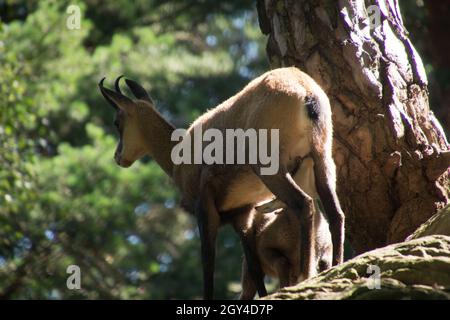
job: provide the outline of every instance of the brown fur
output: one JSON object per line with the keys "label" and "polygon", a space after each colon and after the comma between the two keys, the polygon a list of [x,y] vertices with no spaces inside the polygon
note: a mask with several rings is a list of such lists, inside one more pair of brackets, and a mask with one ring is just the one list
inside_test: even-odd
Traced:
{"label": "brown fur", "polygon": [[[311,152],[311,147],[313,136],[313,126],[306,113],[306,108],[302,107],[306,96],[314,93],[327,105],[328,99],[318,85],[307,75],[295,68],[286,68],[273,70],[252,81],[241,91],[215,108],[202,115],[192,124],[188,130],[191,134],[195,127],[202,126],[204,131],[210,128],[215,128],[220,130],[241,128],[245,130],[250,128],[259,129],[280,129],[280,167],[286,167],[289,172],[297,165],[298,157],[303,157]],[[224,211],[244,205],[261,201],[272,195],[268,188],[262,183],[249,166],[215,165],[207,168],[209,175],[214,177],[213,188],[220,190],[216,202],[218,211]],[[188,203],[194,203],[199,190],[198,180],[205,167],[197,165],[184,165],[174,166],[173,176],[178,185],[182,185],[184,201]],[[320,144],[330,144],[331,131],[331,116],[329,108],[320,120],[324,129],[319,140]]]}
{"label": "brown fur", "polygon": [[[298,282],[307,278],[300,268],[300,247],[299,238],[300,222],[297,215],[290,209],[279,209],[269,213],[260,213],[256,209],[252,210],[250,217],[251,227],[247,232],[255,237],[258,258],[259,258],[263,274],[279,279],[280,288],[297,284]],[[316,211],[314,218],[314,226],[316,238],[315,245],[315,258],[313,263],[317,273],[331,267],[332,257],[332,249],[331,236],[328,224],[320,212]],[[242,267],[242,292],[240,298],[245,300],[252,299],[255,295],[257,290],[249,274],[245,259],[245,256]]]}
{"label": "brown fur", "polygon": [[[241,226],[249,237],[253,237],[256,245],[256,250],[261,266],[263,274],[279,279],[280,288],[294,285],[308,277],[300,268],[301,264],[300,221],[297,214],[280,202],[272,201],[254,208],[245,219],[245,223]],[[329,226],[320,209],[315,204],[315,211],[313,219],[314,223],[315,247],[313,265],[316,272],[320,272],[332,266],[332,244]],[[312,169],[313,163],[311,158],[305,158],[293,178],[302,189],[316,199],[314,173]],[[242,267],[242,292],[240,298],[245,300],[252,299],[256,293],[256,288],[249,274],[244,256]]]}
{"label": "brown fur", "polygon": [[[295,68],[284,68],[270,71],[250,82],[242,91],[200,117],[190,126],[189,133],[193,132],[195,127],[202,126],[203,131],[213,127],[225,133],[225,129],[279,129],[280,165],[278,173],[272,176],[261,176],[258,172],[259,165],[199,165],[189,164],[173,165],[170,159],[170,151],[174,145],[168,138],[174,129],[155,110],[152,103],[148,99],[133,101],[100,86],[105,98],[120,109],[119,120],[123,123],[120,129],[121,137],[116,154],[116,160],[119,165],[126,167],[145,154],[152,156],[173,179],[181,191],[183,206],[197,217],[201,238],[205,298],[211,298],[213,291],[213,277],[216,235],[223,215],[237,208],[251,208],[257,203],[275,195],[298,215],[302,229],[302,267],[307,277],[315,272],[312,266],[313,242],[312,199],[295,183],[290,174],[298,164],[298,159],[310,154],[314,161],[314,172],[320,197],[324,202],[325,210],[330,220],[330,227],[333,237],[333,263],[342,262],[343,222],[344,218],[335,191],[335,171],[331,153],[332,130],[330,105],[325,94],[312,78]],[[308,116],[304,100],[312,95],[321,107],[318,119],[313,123]],[[239,229],[245,253],[254,258],[255,244]],[[260,273],[257,262],[253,265],[249,264],[249,268],[252,273]],[[260,281],[257,285],[260,295],[266,293]]]}

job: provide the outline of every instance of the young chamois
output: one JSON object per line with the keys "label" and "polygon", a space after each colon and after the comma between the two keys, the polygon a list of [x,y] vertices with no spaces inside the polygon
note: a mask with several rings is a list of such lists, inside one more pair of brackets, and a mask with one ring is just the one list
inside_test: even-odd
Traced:
{"label": "young chamois", "polygon": [[[243,232],[248,233],[250,237],[254,237],[256,245],[256,251],[264,274],[279,279],[280,288],[294,285],[307,278],[300,268],[300,251],[299,220],[297,214],[288,208],[270,208],[271,212],[266,204],[252,210],[247,220],[247,227]],[[313,217],[315,240],[315,251],[313,265],[318,273],[332,266],[332,242],[328,223],[317,205],[315,205],[315,211]],[[309,157],[302,160],[301,166],[293,177],[296,183],[308,194],[314,196],[314,189],[313,160]],[[257,291],[252,278],[249,273],[244,256],[242,267],[242,291],[239,299],[247,300],[253,299]]]}
{"label": "young chamois", "polygon": [[[302,271],[308,277],[315,273],[313,266],[314,241],[313,230],[313,200],[295,182],[291,175],[301,159],[308,155],[312,158],[317,191],[323,204],[329,222],[333,245],[333,264],[341,263],[343,255],[344,218],[335,189],[335,166],[332,157],[332,128],[330,104],[326,95],[313,79],[296,68],[292,67],[269,71],[252,81],[241,91],[218,106],[202,115],[189,127],[185,139],[192,139],[197,129],[216,129],[225,136],[228,129],[256,130],[263,129],[279,129],[278,171],[271,175],[262,174],[265,166],[262,162],[227,165],[223,164],[189,163],[174,164],[170,153],[178,143],[166,138],[174,132],[174,127],[167,123],[155,109],[151,99],[142,87],[129,80],[125,81],[138,100],[133,100],[121,94],[116,80],[116,92],[108,89],[100,82],[100,88],[103,95],[116,109],[116,124],[120,133],[120,138],[115,154],[115,160],[121,167],[129,167],[138,159],[147,154],[154,158],[166,173],[170,175],[181,192],[183,207],[196,216],[200,233],[205,299],[212,299],[214,285],[215,245],[218,228],[231,212],[247,211],[247,216],[256,204],[274,196],[299,216]],[[249,270],[260,296],[266,293],[254,241],[239,230]],[[232,150],[232,158],[239,152],[249,153],[249,145],[245,145],[245,150]],[[224,158],[228,158],[224,149]]]}

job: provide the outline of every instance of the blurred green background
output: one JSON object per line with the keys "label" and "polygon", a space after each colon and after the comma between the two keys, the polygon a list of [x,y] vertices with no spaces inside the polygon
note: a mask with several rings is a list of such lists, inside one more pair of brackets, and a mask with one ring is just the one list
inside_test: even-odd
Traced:
{"label": "blurred green background", "polygon": [[[160,111],[178,127],[185,127],[200,114],[235,93],[249,81],[269,68],[265,55],[265,38],[259,31],[255,5],[252,1],[185,0],[49,1],[0,0],[0,298],[64,299],[73,298],[139,299],[200,298],[202,294],[200,250],[195,220],[178,207],[178,195],[171,181],[151,159],[145,159],[129,169],[121,169],[112,161],[117,137],[113,124],[113,113],[98,91],[97,82],[106,75],[108,85],[121,74],[138,81],[150,91]],[[238,238],[230,228],[226,227],[220,231],[216,269],[216,298],[235,298],[240,290],[241,250]],[[424,7],[414,1],[404,1],[408,15],[404,18],[420,51],[427,36]],[[81,290],[69,290],[66,286],[66,267],[74,263],[81,267]],[[67,29],[67,6],[76,4],[81,8],[81,30]],[[439,88],[449,86],[449,74],[438,75],[425,55],[427,70]]]}

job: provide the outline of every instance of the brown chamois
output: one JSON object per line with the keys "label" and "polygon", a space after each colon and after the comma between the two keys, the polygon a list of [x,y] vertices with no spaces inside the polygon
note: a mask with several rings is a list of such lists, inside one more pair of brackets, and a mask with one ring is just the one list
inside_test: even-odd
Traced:
{"label": "brown chamois", "polygon": [[[300,269],[300,249],[301,245],[299,241],[300,222],[297,214],[288,208],[275,208],[271,211],[267,211],[270,207],[263,205],[252,210],[250,214],[246,219],[247,223],[244,232],[255,238],[256,250],[261,266],[263,274],[279,279],[280,288],[294,285],[308,277]],[[313,265],[318,273],[331,267],[332,261],[332,242],[328,223],[316,204],[313,219],[315,239],[315,249]],[[314,192],[313,161],[310,157],[303,159],[300,167],[294,177],[295,182],[307,193]],[[249,274],[245,256],[242,265],[242,291],[239,299],[247,300],[253,299],[257,291],[252,278]]]}
{"label": "brown chamois", "polygon": [[[310,154],[314,162],[314,173],[318,195],[323,203],[330,226],[333,245],[333,264],[342,263],[343,253],[344,218],[335,189],[335,166],[332,157],[332,133],[331,110],[327,96],[311,77],[293,67],[272,70],[251,81],[243,90],[198,118],[188,129],[185,140],[195,139],[196,131],[213,129],[225,135],[228,130],[278,130],[278,169],[273,175],[263,174],[266,164],[261,160],[255,163],[220,164],[192,163],[173,164],[171,153],[178,143],[166,138],[174,133],[174,128],[165,121],[157,111],[145,90],[134,82],[127,80],[127,84],[138,100],[132,100],[122,95],[116,86],[116,92],[105,88],[100,82],[100,88],[104,96],[117,110],[116,121],[121,137],[114,157],[120,166],[129,167],[134,161],[147,154],[153,157],[164,170],[171,176],[181,192],[183,207],[196,216],[200,232],[204,285],[204,296],[207,300],[213,297],[216,236],[220,225],[230,212],[242,210],[250,211],[256,204],[274,196],[299,216],[300,224],[302,272],[308,277],[315,273],[313,266],[313,201],[292,179],[291,172],[298,167],[299,160]],[[240,231],[242,242],[250,273],[261,296],[266,294],[256,253],[255,243]],[[244,150],[231,149],[231,159],[239,152],[250,155],[250,146],[244,143]],[[223,156],[228,159],[229,154],[223,149]],[[204,151],[204,144],[199,148]]]}

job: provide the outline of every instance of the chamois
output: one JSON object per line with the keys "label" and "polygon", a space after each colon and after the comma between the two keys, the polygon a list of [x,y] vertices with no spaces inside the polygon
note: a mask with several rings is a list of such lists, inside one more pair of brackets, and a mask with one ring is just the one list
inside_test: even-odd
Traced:
{"label": "chamois", "polygon": [[[246,229],[242,231],[248,233],[250,237],[254,237],[256,245],[256,250],[261,266],[263,274],[271,276],[279,279],[280,288],[294,285],[307,278],[300,268],[300,262],[299,223],[298,215],[288,208],[274,208],[275,202],[271,202],[271,207],[264,205],[259,206],[252,210],[247,219]],[[332,253],[332,244],[329,226],[319,207],[315,204],[315,211],[313,216],[315,241],[313,266],[318,273],[331,267]],[[293,177],[296,183],[309,194],[314,192],[314,177],[312,168],[313,162],[310,157],[302,160],[301,166]],[[256,293],[256,288],[248,270],[244,256],[242,267],[242,291],[239,299],[247,300],[252,299]]]}
{"label": "chamois", "polygon": [[[229,165],[219,164],[174,164],[170,158],[175,142],[166,138],[174,132],[174,127],[167,123],[155,109],[151,99],[142,87],[129,80],[125,81],[138,100],[133,100],[121,94],[116,80],[116,92],[105,88],[101,81],[99,85],[103,95],[116,109],[116,122],[121,136],[115,153],[116,162],[123,167],[128,167],[138,159],[147,154],[153,157],[166,173],[170,174],[181,193],[183,207],[196,216],[200,232],[204,287],[204,299],[213,298],[214,283],[215,245],[218,228],[232,211],[249,211],[258,203],[274,196],[298,215],[300,223],[302,273],[307,277],[315,273],[312,265],[314,248],[313,225],[313,203],[311,198],[296,184],[291,175],[301,159],[308,155],[312,157],[317,192],[321,199],[330,225],[333,247],[333,264],[341,263],[343,254],[344,217],[335,189],[335,166],[332,157],[332,133],[331,110],[327,96],[311,77],[294,67],[272,70],[251,81],[243,90],[201,116],[189,128],[185,137],[190,140],[197,128],[220,130],[224,137],[226,129],[256,129],[279,129],[279,168],[275,175],[265,175],[260,172],[265,167],[261,162]],[[249,270],[260,296],[266,294],[254,241],[241,231],[241,239]],[[245,154],[249,154],[249,146],[245,145]]]}

